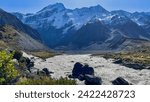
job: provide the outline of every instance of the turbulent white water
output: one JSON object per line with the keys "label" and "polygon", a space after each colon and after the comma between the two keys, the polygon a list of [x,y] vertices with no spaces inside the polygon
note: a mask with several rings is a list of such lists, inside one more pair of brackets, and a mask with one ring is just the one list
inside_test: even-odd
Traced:
{"label": "turbulent white water", "polygon": [[[107,60],[101,57],[94,57],[87,54],[85,55],[60,55],[50,58],[46,59],[46,61],[43,60],[38,58],[35,58],[35,67],[39,69],[47,68],[51,71],[55,73],[51,75],[53,76],[51,77],[57,78],[62,77],[60,76],[65,77],[70,74],[71,74],[73,67],[76,62],[86,63],[90,65],[89,66],[93,67],[95,71],[95,76],[97,76],[101,77],[104,85],[109,85],[113,84],[110,82],[112,81],[118,77],[122,77],[126,80],[132,83],[132,84],[139,85],[150,85],[150,70],[145,70],[147,69],[141,70],[135,70],[131,68],[127,68],[127,67],[116,64],[113,63],[113,60]],[[77,80],[78,84],[83,84],[83,82],[78,81]],[[32,57],[30,56],[28,55],[28,57]]]}

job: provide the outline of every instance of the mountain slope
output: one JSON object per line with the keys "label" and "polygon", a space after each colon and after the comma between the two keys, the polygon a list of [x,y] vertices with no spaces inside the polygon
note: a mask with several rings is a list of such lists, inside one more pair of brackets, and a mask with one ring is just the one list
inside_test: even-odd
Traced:
{"label": "mountain slope", "polygon": [[71,41],[72,43],[73,44],[78,46],[76,47],[80,47],[80,48],[84,46],[87,46],[93,43],[97,43],[101,44],[102,43],[111,36],[109,35],[110,31],[110,30],[99,21],[92,23],[88,23],[84,26],[75,33]]}
{"label": "mountain slope", "polygon": [[150,35],[147,33],[149,32],[147,32],[140,26],[136,23],[132,21],[132,20],[127,17],[114,16],[111,20],[111,24],[110,25],[113,29],[117,29],[121,31],[124,35],[125,36],[129,38],[133,38],[137,39],[137,38],[141,39],[145,37],[146,38],[150,38]]}
{"label": "mountain slope", "polygon": [[11,14],[8,13],[0,9],[0,34],[1,38],[0,40],[2,45],[6,45],[5,46],[1,46],[1,48],[8,47],[14,48],[15,49],[17,48],[27,50],[32,50],[43,49],[47,48],[42,44],[41,45],[41,41],[39,33],[35,30],[28,26],[22,23],[21,21]]}

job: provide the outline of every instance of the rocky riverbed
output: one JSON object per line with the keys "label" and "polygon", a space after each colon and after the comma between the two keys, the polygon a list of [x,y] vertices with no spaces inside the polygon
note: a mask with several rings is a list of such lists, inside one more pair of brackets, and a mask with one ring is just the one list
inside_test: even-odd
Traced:
{"label": "rocky riverbed", "polygon": [[[44,68],[48,68],[51,72],[55,72],[52,74],[51,74],[53,78],[55,78],[66,77],[72,73],[73,67],[76,62],[79,62],[83,64],[87,64],[92,67],[93,67],[95,72],[94,71],[95,76],[101,77],[102,79],[102,84],[105,85],[111,85],[113,80],[114,80],[118,77],[122,77],[129,82],[136,85],[150,85],[150,70],[146,69],[141,70],[137,70],[123,66],[118,64],[113,64],[114,60],[112,59],[110,59],[106,60],[105,58],[98,56],[92,56],[89,54],[82,54],[68,55],[66,54],[60,55],[46,59],[46,60],[41,59],[37,57],[31,56],[33,55],[28,55],[25,53],[24,52],[24,56],[28,57],[34,61],[35,65],[34,67],[41,70]],[[77,79],[77,84],[83,84],[83,82],[78,80]]]}

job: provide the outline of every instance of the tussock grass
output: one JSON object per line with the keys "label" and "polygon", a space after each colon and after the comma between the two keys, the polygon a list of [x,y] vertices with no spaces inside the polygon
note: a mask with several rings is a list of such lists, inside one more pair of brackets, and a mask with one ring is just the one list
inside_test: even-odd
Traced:
{"label": "tussock grass", "polygon": [[46,51],[35,51],[33,52],[27,52],[27,53],[40,58],[45,59],[56,56],[57,55],[61,55],[59,54],[54,52]]}
{"label": "tussock grass", "polygon": [[107,59],[109,58],[116,59],[121,59],[125,61],[137,63],[146,64],[150,64],[150,52],[122,52],[120,53],[112,53],[98,54],[94,54],[91,56],[101,56]]}

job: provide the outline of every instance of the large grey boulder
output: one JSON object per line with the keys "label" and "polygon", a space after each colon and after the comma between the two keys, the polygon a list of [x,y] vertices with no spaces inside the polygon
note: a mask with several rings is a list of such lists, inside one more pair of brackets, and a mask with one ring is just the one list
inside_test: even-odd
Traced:
{"label": "large grey boulder", "polygon": [[86,66],[83,66],[82,70],[82,74],[85,75],[86,74],[90,75],[94,75],[94,70],[91,66],[90,68],[89,65],[84,65]]}
{"label": "large grey boulder", "polygon": [[82,74],[82,70],[83,66],[81,63],[77,62],[77,64],[76,62],[72,71],[72,76],[76,78],[78,78],[79,75]]}
{"label": "large grey boulder", "polygon": [[83,66],[81,63],[77,62],[77,64],[76,62],[72,71],[72,77],[77,78],[81,75],[89,74],[90,75],[94,75],[94,69],[93,68],[88,66],[88,65]]}
{"label": "large grey boulder", "polygon": [[91,75],[86,75],[84,76],[85,82],[85,84],[88,85],[102,85],[102,79],[99,77],[98,77]]}

